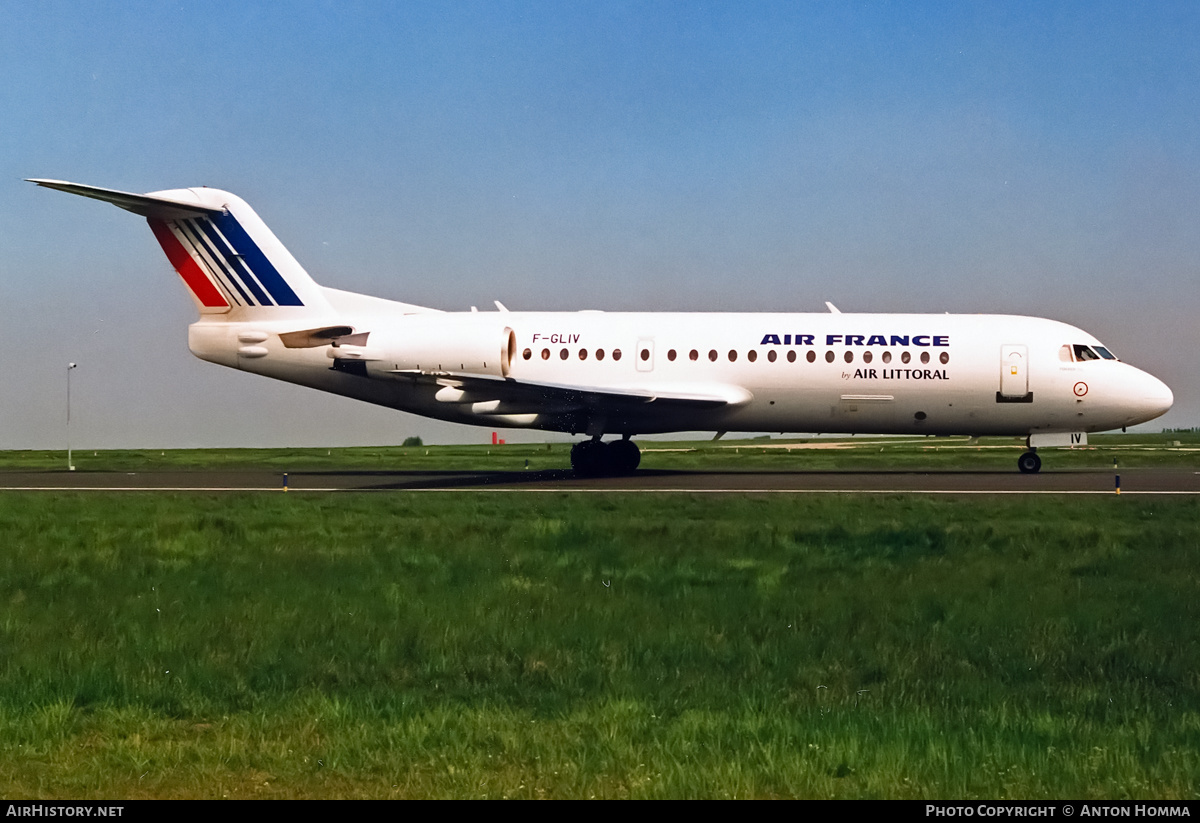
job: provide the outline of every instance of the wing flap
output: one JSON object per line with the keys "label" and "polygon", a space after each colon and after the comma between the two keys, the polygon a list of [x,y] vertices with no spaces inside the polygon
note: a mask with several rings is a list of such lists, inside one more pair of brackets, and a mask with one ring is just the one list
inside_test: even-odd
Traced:
{"label": "wing flap", "polygon": [[434,372],[410,370],[389,370],[391,374],[423,384],[441,386],[435,396],[440,402],[466,404],[482,409],[478,404],[494,403],[507,414],[544,412],[549,408],[559,411],[607,408],[628,408],[651,404],[700,409],[710,409],[744,404],[752,399],[751,393],[742,387],[723,384],[679,385],[591,386],[525,381],[493,376],[450,372]]}

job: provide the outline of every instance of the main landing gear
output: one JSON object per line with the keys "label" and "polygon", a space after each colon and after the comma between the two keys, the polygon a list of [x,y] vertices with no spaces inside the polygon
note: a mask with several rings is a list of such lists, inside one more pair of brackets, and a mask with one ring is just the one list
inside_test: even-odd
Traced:
{"label": "main landing gear", "polygon": [[1036,473],[1041,469],[1041,460],[1035,450],[1031,449],[1023,454],[1018,458],[1018,467],[1021,473],[1031,474]]}
{"label": "main landing gear", "polygon": [[640,451],[637,445],[627,438],[611,441],[606,443],[597,438],[576,443],[572,448],[570,457],[573,470],[577,475],[585,477],[613,476],[633,474],[640,462]]}

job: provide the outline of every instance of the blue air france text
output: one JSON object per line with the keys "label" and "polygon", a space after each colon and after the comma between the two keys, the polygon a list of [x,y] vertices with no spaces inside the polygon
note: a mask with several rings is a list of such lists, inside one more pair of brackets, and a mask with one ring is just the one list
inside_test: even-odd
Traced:
{"label": "blue air france text", "polygon": [[[916,335],[844,334],[826,334],[825,345],[867,346],[906,346],[931,347],[949,347],[949,335],[934,335],[924,334]],[[815,335],[809,334],[780,334],[768,333],[762,337],[760,345],[814,345]]]}

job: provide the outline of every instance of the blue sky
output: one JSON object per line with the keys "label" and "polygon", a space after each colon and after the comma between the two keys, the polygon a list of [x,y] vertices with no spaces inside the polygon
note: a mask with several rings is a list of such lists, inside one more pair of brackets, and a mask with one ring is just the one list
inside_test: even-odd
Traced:
{"label": "blue sky", "polygon": [[391,443],[415,433],[435,442],[479,440],[488,433],[378,409],[201,363],[185,349],[192,306],[142,221],[107,205],[33,188],[22,177],[55,177],[138,192],[204,184],[234,191],[250,202],[320,283],[453,310],[500,300],[514,310],[822,310],[829,299],[845,311],[1001,312],[1052,317],[1079,325],[1173,386],[1177,407],[1155,426],[1200,426],[1196,317],[1200,315],[1200,5],[1193,3],[209,3],[0,3],[0,313],[9,332],[0,403],[0,448],[50,448],[64,444],[65,364],[73,360],[73,436],[78,447]]}

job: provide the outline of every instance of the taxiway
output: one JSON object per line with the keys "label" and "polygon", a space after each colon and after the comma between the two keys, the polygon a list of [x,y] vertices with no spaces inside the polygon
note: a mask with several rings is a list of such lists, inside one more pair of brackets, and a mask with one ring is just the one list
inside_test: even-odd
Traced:
{"label": "taxiway", "polygon": [[845,472],[750,472],[640,471],[631,476],[608,478],[577,478],[567,470],[506,471],[304,471],[287,473],[258,471],[46,472],[0,472],[0,490],[95,491],[279,491],[314,492],[371,491],[481,491],[566,492],[798,494],[806,493],[981,494],[1116,494],[1119,475],[1121,494],[1200,494],[1200,472],[1189,469],[1153,469],[1110,471],[1067,471],[1022,475],[1015,472]]}

